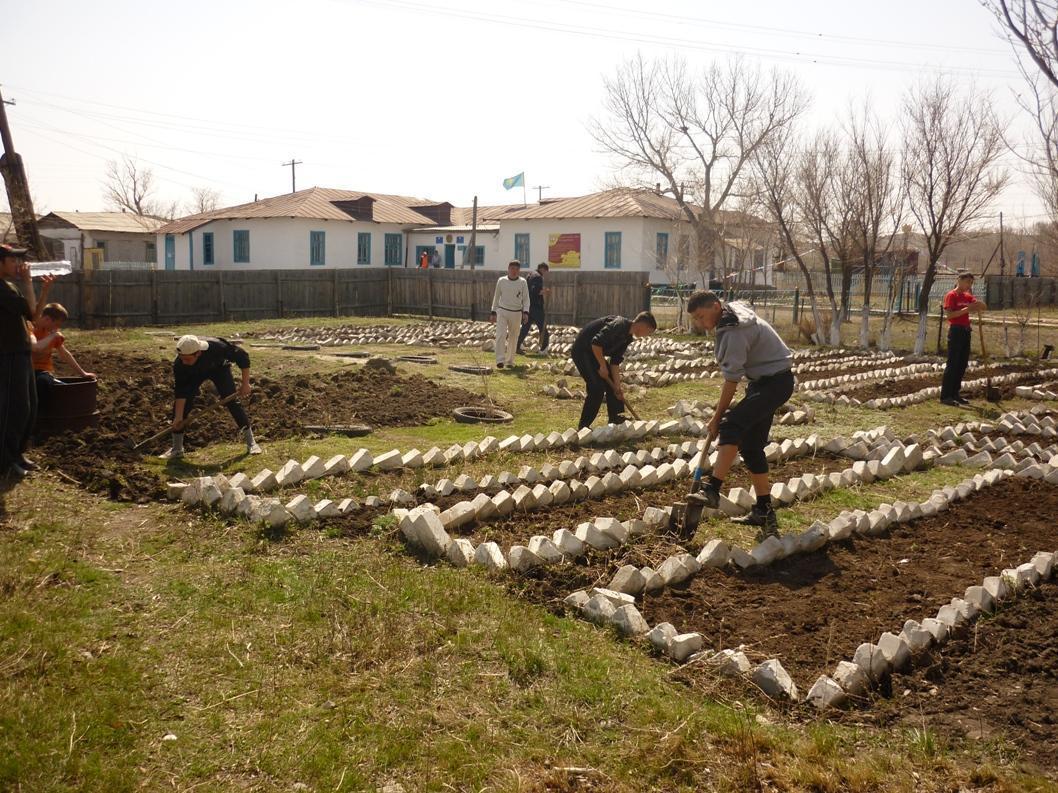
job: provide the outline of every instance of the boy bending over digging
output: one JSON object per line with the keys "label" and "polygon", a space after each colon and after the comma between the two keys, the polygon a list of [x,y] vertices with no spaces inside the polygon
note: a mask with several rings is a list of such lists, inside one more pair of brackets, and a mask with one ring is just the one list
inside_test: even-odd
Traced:
{"label": "boy bending over digging", "polygon": [[[789,400],[794,390],[791,352],[773,328],[747,306],[739,302],[725,303],[712,291],[697,291],[688,299],[687,310],[699,330],[715,330],[715,357],[720,366],[724,381],[714,414],[708,425],[708,439],[718,438],[718,456],[711,474],[697,492],[688,496],[711,508],[717,508],[724,480],[738,452],[751,474],[756,503],[749,514],[732,521],[760,528],[760,537],[778,533],[777,520],[770,496],[769,467],[764,453],[775,411]],[[744,396],[734,407],[729,407],[743,375],[749,382]]]}

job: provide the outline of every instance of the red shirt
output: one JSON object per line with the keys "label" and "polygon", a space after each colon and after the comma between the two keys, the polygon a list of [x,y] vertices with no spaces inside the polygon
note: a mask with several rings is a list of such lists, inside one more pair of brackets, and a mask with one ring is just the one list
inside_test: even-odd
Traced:
{"label": "red shirt", "polygon": [[[961,292],[957,289],[953,289],[946,294],[944,301],[943,306],[946,311],[957,311],[964,308],[973,303],[977,302],[975,297],[969,292]],[[949,319],[950,325],[955,326],[971,327],[969,313]]]}

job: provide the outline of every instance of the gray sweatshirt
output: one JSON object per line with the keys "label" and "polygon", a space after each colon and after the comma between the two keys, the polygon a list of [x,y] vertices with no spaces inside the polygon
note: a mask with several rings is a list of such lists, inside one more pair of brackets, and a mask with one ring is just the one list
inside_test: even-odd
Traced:
{"label": "gray sweatshirt", "polygon": [[738,382],[744,376],[751,380],[775,374],[791,368],[792,362],[791,351],[768,322],[756,315],[750,307],[739,301],[724,304],[716,332],[715,356],[725,380]]}

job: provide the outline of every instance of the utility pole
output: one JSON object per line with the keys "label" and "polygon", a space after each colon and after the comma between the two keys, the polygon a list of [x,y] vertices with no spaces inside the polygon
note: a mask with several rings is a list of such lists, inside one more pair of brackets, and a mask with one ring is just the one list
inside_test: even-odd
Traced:
{"label": "utility pole", "polygon": [[15,105],[14,101],[6,101],[0,96],[0,131],[4,152],[0,159],[0,167],[5,181],[12,220],[19,242],[27,248],[31,256],[38,261],[46,261],[49,257],[40,237],[24,167],[20,155],[15,151],[12,137],[6,114],[6,104]]}
{"label": "utility pole", "polygon": [[538,203],[542,203],[542,189],[550,189],[550,186],[535,186],[530,189],[534,189],[538,191]]}
{"label": "utility pole", "polygon": [[296,192],[296,165],[303,164],[303,161],[296,161],[293,157],[289,162],[281,163],[281,167],[290,167],[291,171],[292,187],[291,191],[292,193]]}
{"label": "utility pole", "polygon": [[1000,260],[1000,275],[1005,276],[1006,261],[1005,258],[1004,233],[1004,229],[1003,212],[1000,212],[1000,240],[999,244]]}
{"label": "utility pole", "polygon": [[476,246],[477,214],[478,198],[475,194],[473,201],[472,216],[472,225],[470,239],[470,262],[472,272],[475,268],[477,263]]}

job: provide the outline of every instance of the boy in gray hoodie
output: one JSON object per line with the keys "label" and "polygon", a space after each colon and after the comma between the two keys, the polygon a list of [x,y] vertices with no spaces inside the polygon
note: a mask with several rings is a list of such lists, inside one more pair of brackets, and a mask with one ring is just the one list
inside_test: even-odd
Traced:
{"label": "boy in gray hoodie", "polygon": [[[715,412],[708,426],[709,438],[718,437],[718,456],[711,475],[695,496],[713,509],[718,506],[723,482],[734,460],[736,453],[740,453],[752,479],[756,502],[750,514],[734,522],[760,527],[762,535],[777,534],[777,519],[771,502],[767,460],[764,453],[775,411],[789,400],[794,389],[791,352],[773,328],[746,305],[738,302],[725,303],[713,292],[697,291],[688,300],[687,310],[699,330],[716,330],[715,355],[725,379]],[[744,398],[728,409],[743,376],[749,381]]]}

